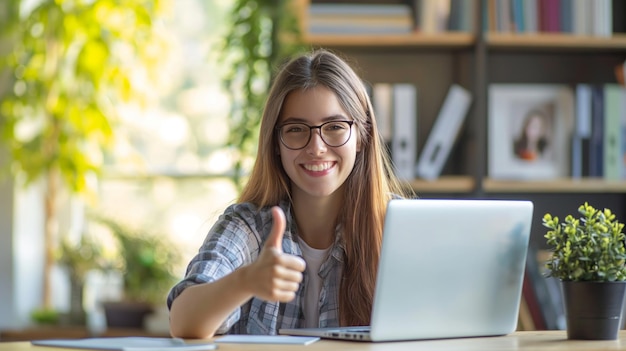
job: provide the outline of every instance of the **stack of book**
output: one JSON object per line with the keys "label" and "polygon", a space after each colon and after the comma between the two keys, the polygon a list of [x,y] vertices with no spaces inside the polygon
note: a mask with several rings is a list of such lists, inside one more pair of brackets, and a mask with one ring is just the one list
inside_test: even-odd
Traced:
{"label": "stack of book", "polygon": [[336,1],[317,0],[311,1],[307,8],[305,29],[309,34],[318,35],[346,35],[407,34],[416,32],[430,34],[451,31],[463,31],[468,32],[473,30],[473,22],[476,5],[474,0],[357,0]]}
{"label": "stack of book", "polygon": [[308,34],[360,34],[364,35],[383,34],[406,34],[413,31],[414,27],[411,5],[404,3],[340,3],[312,2],[308,8]]}

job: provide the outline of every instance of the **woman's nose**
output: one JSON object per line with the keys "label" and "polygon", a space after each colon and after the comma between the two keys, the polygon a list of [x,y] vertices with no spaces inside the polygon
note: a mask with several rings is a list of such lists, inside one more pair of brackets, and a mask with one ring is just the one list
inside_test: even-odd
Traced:
{"label": "woman's nose", "polygon": [[326,151],[326,145],[321,136],[321,133],[319,129],[315,130],[312,130],[311,138],[306,148],[308,153],[313,154],[317,154],[322,153]]}

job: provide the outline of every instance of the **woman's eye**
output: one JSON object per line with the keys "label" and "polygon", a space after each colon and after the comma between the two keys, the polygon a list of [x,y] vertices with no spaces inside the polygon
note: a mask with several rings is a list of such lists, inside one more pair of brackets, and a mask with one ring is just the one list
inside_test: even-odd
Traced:
{"label": "woman's eye", "polygon": [[325,127],[326,130],[333,131],[340,130],[344,129],[344,126],[340,123],[332,123],[334,124],[330,124]]}
{"label": "woman's eye", "polygon": [[291,126],[286,129],[287,134],[288,133],[299,133],[304,131],[304,128],[301,126]]}

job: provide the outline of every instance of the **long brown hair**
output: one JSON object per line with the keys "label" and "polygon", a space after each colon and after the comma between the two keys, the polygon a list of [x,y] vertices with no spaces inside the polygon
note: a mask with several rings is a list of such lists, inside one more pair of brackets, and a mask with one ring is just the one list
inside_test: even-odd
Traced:
{"label": "long brown hair", "polygon": [[323,86],[334,92],[343,108],[354,120],[362,151],[357,153],[355,165],[345,184],[347,196],[337,219],[341,225],[345,255],[339,298],[339,319],[341,325],[368,325],[370,321],[374,289],[382,239],[382,230],[387,203],[393,194],[403,195],[403,190],[393,173],[389,157],[383,146],[377,127],[370,99],[363,83],[351,67],[337,55],[325,50],[318,50],[309,54],[297,57],[286,64],[278,74],[270,91],[261,122],[258,155],[248,182],[239,198],[239,202],[251,202],[260,207],[277,204],[281,200],[290,198],[290,180],[282,167],[278,151],[278,141],[275,129],[285,99],[289,93],[295,90]]}

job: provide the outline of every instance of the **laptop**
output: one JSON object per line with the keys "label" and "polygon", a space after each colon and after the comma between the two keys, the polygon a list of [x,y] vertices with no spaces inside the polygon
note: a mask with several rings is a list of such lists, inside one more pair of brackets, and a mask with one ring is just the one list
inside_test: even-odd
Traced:
{"label": "laptop", "polygon": [[318,336],[323,338],[364,341],[393,341],[506,335],[516,331],[533,211],[533,202],[513,200],[469,200],[395,199],[388,203],[384,226],[384,232],[371,318],[371,326],[356,327],[280,329],[278,333],[289,335]]}

